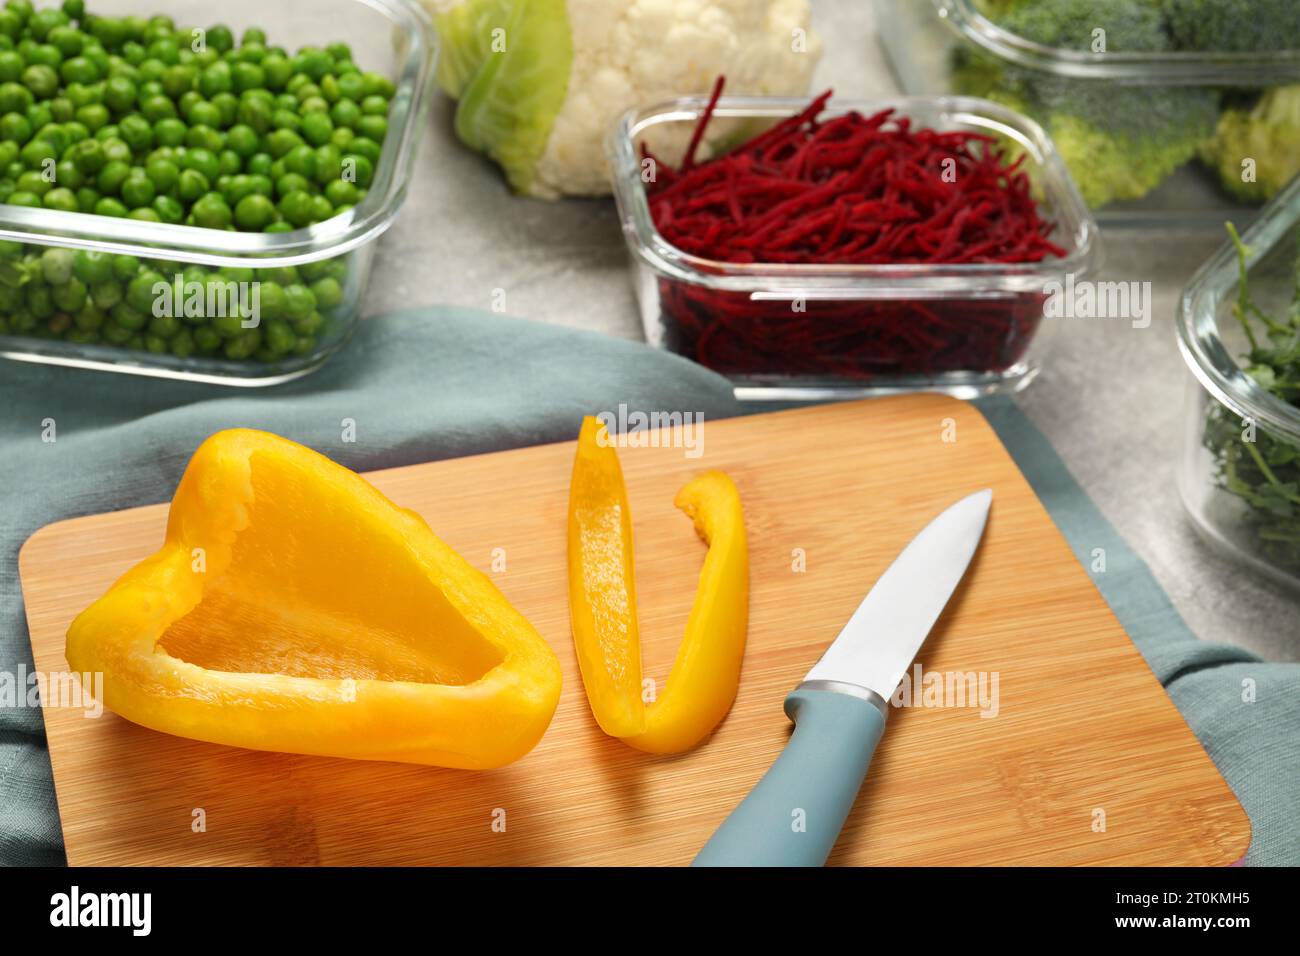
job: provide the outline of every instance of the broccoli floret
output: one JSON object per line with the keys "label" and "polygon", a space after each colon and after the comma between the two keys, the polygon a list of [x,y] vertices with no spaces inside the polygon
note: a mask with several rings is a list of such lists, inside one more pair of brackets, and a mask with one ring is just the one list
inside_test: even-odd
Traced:
{"label": "broccoli floret", "polygon": [[[1267,89],[1253,107],[1227,108],[1219,119],[1214,137],[1204,147],[1202,157],[1218,174],[1224,188],[1239,201],[1262,202],[1270,198],[1300,172],[1300,84]],[[1245,179],[1248,169],[1253,173],[1253,182]],[[1254,161],[1243,166],[1246,160]]]}
{"label": "broccoli floret", "polygon": [[[974,56],[956,61],[953,79],[962,91],[991,97],[1032,116],[1044,125],[1089,205],[1096,208],[1114,200],[1137,199],[1154,189],[1173,171],[1195,157],[1203,142],[1212,135],[1218,115],[1218,93],[1207,88],[1130,86],[1108,81],[1060,76],[1042,71],[1008,67],[995,76],[989,64]],[[1098,29],[1103,29],[1106,52],[1162,52],[1171,49],[1160,11],[1150,0],[1032,0],[996,21],[1008,31],[1048,46],[1084,50],[1094,49]]]}
{"label": "broccoli floret", "polygon": [[990,19],[997,19],[1005,16],[1020,7],[1029,5],[1036,0],[974,0],[974,5],[976,9]]}
{"label": "broccoli floret", "polygon": [[1169,39],[1165,32],[1160,10],[1148,0],[1039,0],[1033,2],[1017,4],[1009,14],[996,21],[1007,30],[1047,46],[1078,50],[1091,50],[1095,41],[1094,30],[1105,30],[1105,51],[1110,52],[1161,52],[1169,49]]}
{"label": "broccoli floret", "polygon": [[1293,48],[1300,37],[1300,5],[1294,0],[1160,0],[1169,33],[1175,49],[1194,51],[1221,51],[1226,52],[1275,51]]}

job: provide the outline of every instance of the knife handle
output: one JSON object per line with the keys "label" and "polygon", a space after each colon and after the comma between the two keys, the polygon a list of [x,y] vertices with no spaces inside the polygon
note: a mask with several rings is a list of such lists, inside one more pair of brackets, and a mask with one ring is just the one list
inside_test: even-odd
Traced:
{"label": "knife handle", "polygon": [[833,690],[812,689],[800,686],[785,699],[784,709],[796,726],[783,752],[744,800],[721,825],[694,860],[692,866],[823,866],[851,809],[886,723],[881,709],[865,698]]}

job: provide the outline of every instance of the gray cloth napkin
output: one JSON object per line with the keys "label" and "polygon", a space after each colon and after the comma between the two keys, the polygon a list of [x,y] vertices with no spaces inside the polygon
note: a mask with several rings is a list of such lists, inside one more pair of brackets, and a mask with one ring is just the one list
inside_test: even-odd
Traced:
{"label": "gray cloth napkin", "polygon": [[[168,500],[194,448],[213,431],[234,426],[260,427],[304,443],[359,471],[572,438],[581,415],[619,407],[701,412],[709,419],[762,410],[738,406],[726,381],[686,361],[640,344],[468,310],[436,308],[407,311],[361,324],[352,343],[319,373],[273,389],[248,391],[9,363],[0,366],[0,615],[0,672],[31,668],[31,654],[17,574],[17,552],[30,533],[58,519]],[[1196,641],[1144,567],[1080,491],[1045,440],[1009,401],[982,405],[1078,554],[1101,544],[1108,549],[1108,572],[1096,581],[1249,811],[1255,830],[1249,863],[1300,863],[1300,666],[1264,664],[1239,649]],[[63,863],[62,841],[39,710],[0,707],[0,863]],[[1257,703],[1243,707],[1238,686],[1243,674],[1258,682]],[[343,419],[354,421],[356,442],[342,441]],[[56,441],[43,441],[53,419]]]}

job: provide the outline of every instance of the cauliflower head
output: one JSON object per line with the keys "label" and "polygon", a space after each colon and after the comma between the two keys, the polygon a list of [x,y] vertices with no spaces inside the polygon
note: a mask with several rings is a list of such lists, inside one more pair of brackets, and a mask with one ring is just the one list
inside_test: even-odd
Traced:
{"label": "cauliflower head", "polygon": [[[629,108],[709,90],[719,74],[726,75],[728,94],[799,95],[806,93],[822,47],[811,28],[809,0],[421,0],[432,16],[443,40],[438,82],[457,101],[456,132],[463,141],[498,161],[515,191],[549,200],[565,195],[602,195],[611,191],[602,142],[619,115]],[[653,145],[667,155],[682,148],[691,133],[681,128],[679,143],[659,138]]]}

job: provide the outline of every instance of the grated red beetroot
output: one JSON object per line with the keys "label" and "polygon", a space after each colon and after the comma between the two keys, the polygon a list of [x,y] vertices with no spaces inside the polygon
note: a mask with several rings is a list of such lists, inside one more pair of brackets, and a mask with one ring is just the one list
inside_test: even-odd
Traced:
{"label": "grated red beetroot", "polygon": [[[695,156],[724,85],[720,77],[678,169],[659,161],[647,196],[655,227],[668,242],[694,256],[727,263],[894,264],[1030,263],[1066,253],[1049,238],[1054,224],[1041,218],[1021,159],[1008,163],[991,136],[965,131],[943,132],[917,127],[888,109],[868,117],[854,111],[822,120],[831,91],[821,94],[805,109],[722,156],[697,165]],[[1022,358],[1041,318],[1043,294],[1024,293],[995,298],[908,300],[807,300],[797,312],[789,301],[753,300],[748,293],[707,288],[662,278],[659,287],[667,345],[704,365],[730,374],[782,374],[868,378],[883,375],[928,375],[956,371],[1005,371]]]}

